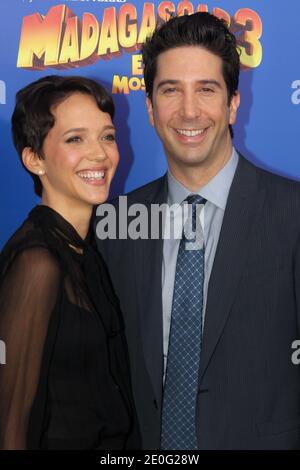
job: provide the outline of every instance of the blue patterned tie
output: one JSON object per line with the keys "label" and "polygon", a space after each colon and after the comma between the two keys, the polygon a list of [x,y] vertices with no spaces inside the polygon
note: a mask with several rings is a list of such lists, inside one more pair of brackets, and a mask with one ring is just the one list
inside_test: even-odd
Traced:
{"label": "blue patterned tie", "polygon": [[[203,240],[201,236],[197,249],[186,249],[192,245],[189,231],[185,226],[178,253],[176,267],[170,331],[166,374],[163,400],[161,449],[178,450],[188,450],[197,449],[196,422],[196,405],[198,386],[198,373],[201,347],[202,325],[203,288],[204,276],[204,255]],[[187,202],[192,205],[192,216],[188,220],[188,226],[192,227],[192,231],[199,230],[200,223],[196,221],[196,206],[207,201],[197,194],[187,197]],[[200,235],[202,235],[202,230],[200,226]]]}

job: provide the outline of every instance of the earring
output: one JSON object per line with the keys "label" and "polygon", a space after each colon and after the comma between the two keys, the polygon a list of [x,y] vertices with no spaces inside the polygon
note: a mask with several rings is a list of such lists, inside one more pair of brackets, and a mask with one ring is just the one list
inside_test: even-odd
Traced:
{"label": "earring", "polygon": [[39,171],[38,169],[38,174],[40,175],[44,175],[45,173],[45,171],[40,169]]}

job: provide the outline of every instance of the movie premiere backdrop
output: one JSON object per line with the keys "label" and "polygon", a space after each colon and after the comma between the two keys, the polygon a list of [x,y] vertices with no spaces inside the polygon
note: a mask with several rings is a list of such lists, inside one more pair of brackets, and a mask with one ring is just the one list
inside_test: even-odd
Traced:
{"label": "movie premiere backdrop", "polygon": [[112,195],[121,194],[137,187],[163,174],[167,168],[161,145],[154,131],[149,125],[146,111],[143,73],[139,48],[158,23],[165,21],[173,14],[190,14],[197,11],[208,11],[225,20],[237,37],[241,48],[241,59],[242,69],[240,82],[241,104],[237,123],[234,128],[234,144],[250,160],[261,166],[296,179],[300,178],[299,136],[300,75],[298,53],[300,46],[300,0],[248,0],[166,1],[115,0],[0,0],[0,249],[9,236],[21,223],[39,199],[34,195],[32,181],[22,167],[12,144],[10,129],[10,119],[14,106],[15,92],[26,84],[48,74],[81,75],[101,81],[113,95],[117,111],[115,121],[121,158],[119,168],[112,187]]}

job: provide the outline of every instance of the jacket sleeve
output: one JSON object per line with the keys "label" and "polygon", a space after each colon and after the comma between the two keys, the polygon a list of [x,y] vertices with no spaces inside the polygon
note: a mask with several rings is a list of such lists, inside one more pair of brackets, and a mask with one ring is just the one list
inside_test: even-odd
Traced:
{"label": "jacket sleeve", "polygon": [[37,389],[40,373],[45,342],[50,318],[56,301],[60,279],[60,270],[57,262],[46,248],[36,247],[27,249],[17,255],[0,279],[0,338],[5,344],[5,363],[0,365],[0,449],[25,449],[27,429],[30,413]]}

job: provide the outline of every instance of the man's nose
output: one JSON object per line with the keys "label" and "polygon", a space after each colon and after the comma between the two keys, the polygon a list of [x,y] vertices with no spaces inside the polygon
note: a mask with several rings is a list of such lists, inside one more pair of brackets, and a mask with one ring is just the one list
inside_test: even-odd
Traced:
{"label": "man's nose", "polygon": [[195,119],[195,118],[199,117],[200,111],[199,103],[195,94],[191,92],[185,92],[183,95],[181,105],[180,113],[182,118],[189,120]]}

